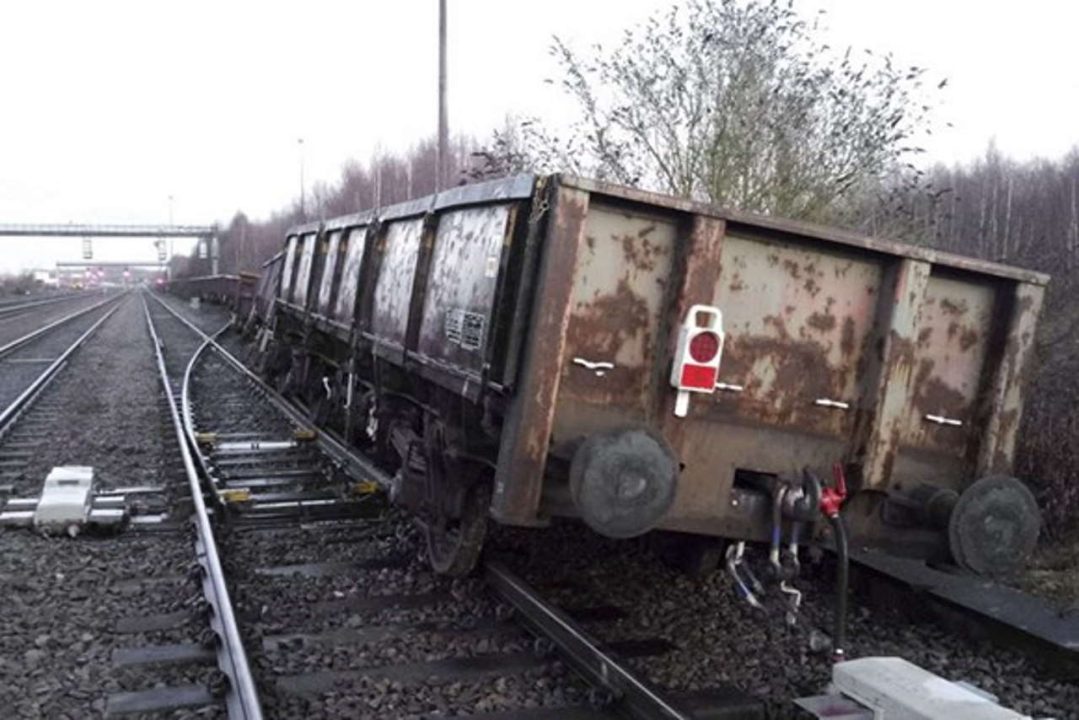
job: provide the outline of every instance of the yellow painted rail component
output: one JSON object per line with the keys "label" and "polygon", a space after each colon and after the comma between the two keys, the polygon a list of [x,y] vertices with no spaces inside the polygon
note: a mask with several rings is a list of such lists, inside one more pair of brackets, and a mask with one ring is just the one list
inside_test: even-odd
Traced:
{"label": "yellow painted rail component", "polygon": [[218,491],[218,497],[227,504],[249,502],[251,499],[251,491],[247,488],[235,488],[231,489],[226,489]]}

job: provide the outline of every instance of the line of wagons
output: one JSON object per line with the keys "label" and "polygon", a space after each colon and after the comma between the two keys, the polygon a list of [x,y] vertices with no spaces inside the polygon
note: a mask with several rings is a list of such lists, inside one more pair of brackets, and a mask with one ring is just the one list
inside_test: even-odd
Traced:
{"label": "line of wagons", "polygon": [[265,377],[309,411],[313,420],[377,462],[391,498],[413,510],[425,531],[431,565],[440,573],[466,574],[478,559],[488,523],[543,527],[555,516],[578,517],[602,535],[626,539],[658,528],[698,536],[790,546],[821,531],[825,514],[840,512],[855,540],[915,556],[949,558],[978,573],[1010,573],[1023,563],[1037,538],[1040,514],[1028,489],[1011,475],[1026,376],[1046,275],[809,224],[761,217],[578,177],[527,175],[456,188],[414,201],[292,228],[252,294],[249,322]]}

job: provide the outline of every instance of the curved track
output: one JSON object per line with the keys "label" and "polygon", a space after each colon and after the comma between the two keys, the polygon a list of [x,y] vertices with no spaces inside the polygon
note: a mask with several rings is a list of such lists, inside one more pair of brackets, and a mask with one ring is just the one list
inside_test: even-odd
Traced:
{"label": "curved track", "polygon": [[[410,521],[382,504],[370,481],[385,481],[367,460],[312,429],[298,410],[267,387],[206,334],[187,324],[203,341],[178,379],[175,361],[168,382],[181,388],[180,421],[207,494],[213,499],[219,571],[206,561],[216,603],[231,590],[235,611],[220,613],[219,644],[234,657],[246,656],[267,717],[393,717],[452,711],[461,716],[532,718],[696,718],[684,697],[670,698],[624,666],[613,648],[602,649],[569,614],[552,606],[501,563],[488,564],[487,581],[452,581],[433,575],[419,559],[421,542]],[[562,670],[567,662],[590,682],[586,686]],[[255,694],[241,679],[229,692]],[[238,637],[230,631],[227,618],[239,619]],[[199,531],[204,548],[214,542]],[[531,683],[547,691],[528,691]]]}

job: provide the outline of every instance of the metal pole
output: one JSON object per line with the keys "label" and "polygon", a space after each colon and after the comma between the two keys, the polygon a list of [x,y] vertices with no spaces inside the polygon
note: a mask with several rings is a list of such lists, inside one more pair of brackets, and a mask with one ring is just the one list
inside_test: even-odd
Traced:
{"label": "metal pole", "polygon": [[305,196],[304,169],[304,142],[303,138],[298,138],[299,154],[300,193],[300,205],[301,219],[306,221]]}
{"label": "metal pole", "polygon": [[449,173],[447,100],[446,43],[447,12],[446,0],[439,0],[439,81],[438,85],[439,99],[438,131],[437,170],[436,189],[442,189],[446,185]]}
{"label": "metal pole", "polygon": [[[171,237],[168,240],[168,250],[166,262],[166,280],[172,280],[172,266],[171,262],[174,254],[174,246],[175,238]],[[168,197],[169,207],[169,224],[171,227],[174,223],[173,216],[173,206],[174,196],[170,194]]]}

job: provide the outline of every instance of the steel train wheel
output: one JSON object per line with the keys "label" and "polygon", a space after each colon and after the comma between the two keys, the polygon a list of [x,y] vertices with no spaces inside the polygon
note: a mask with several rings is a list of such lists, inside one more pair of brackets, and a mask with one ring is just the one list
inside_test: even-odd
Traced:
{"label": "steel train wheel", "polygon": [[1022,568],[1036,545],[1041,523],[1040,512],[1033,494],[1022,482],[1009,476],[997,475],[983,478],[974,483],[961,494],[949,519],[948,532],[950,548],[957,564],[980,575],[993,576],[1005,576],[1013,574]]}
{"label": "steel train wheel", "polygon": [[489,485],[483,481],[472,485],[466,492],[461,519],[442,517],[426,524],[424,528],[429,563],[437,573],[455,577],[465,576],[475,568],[481,554],[487,530],[487,516],[491,493]]}

